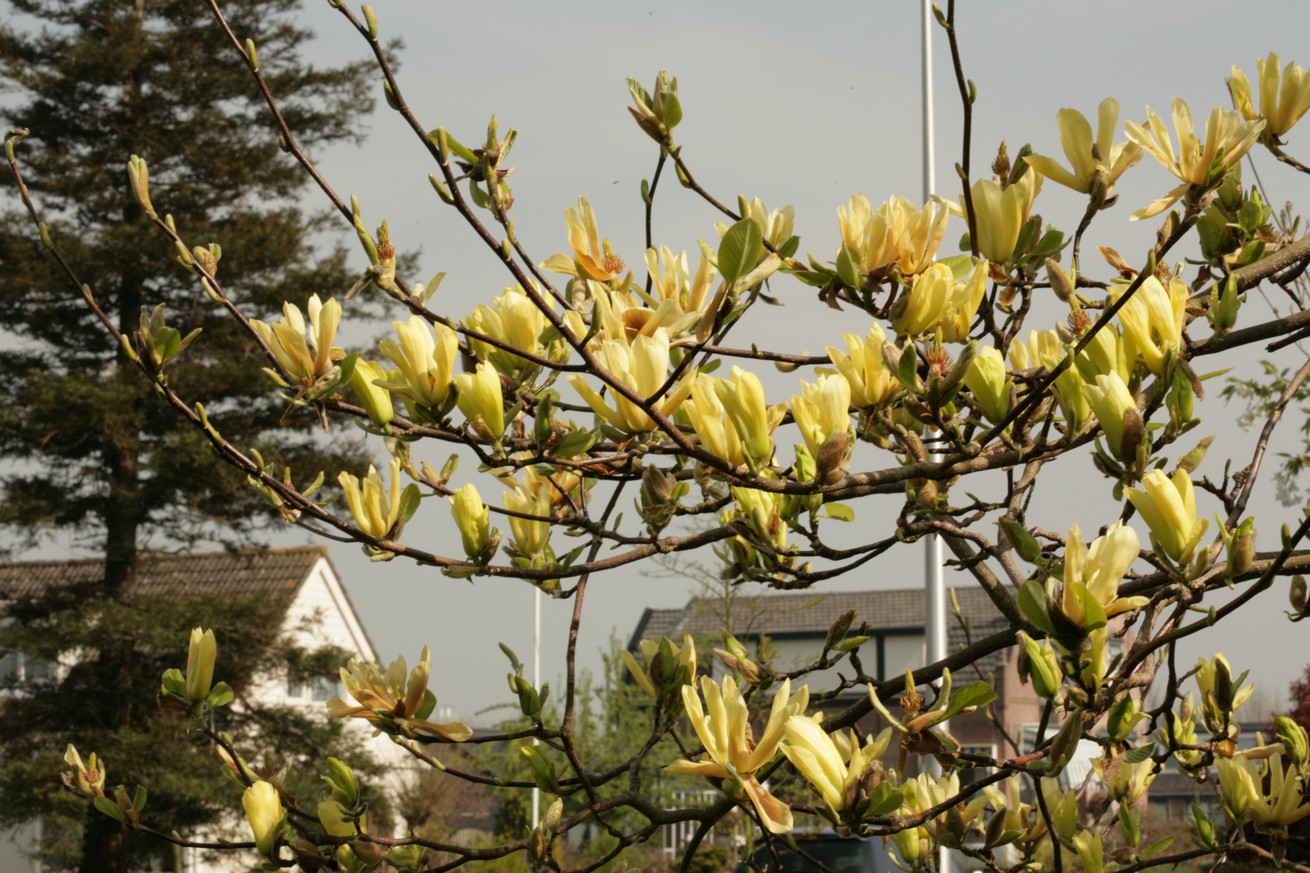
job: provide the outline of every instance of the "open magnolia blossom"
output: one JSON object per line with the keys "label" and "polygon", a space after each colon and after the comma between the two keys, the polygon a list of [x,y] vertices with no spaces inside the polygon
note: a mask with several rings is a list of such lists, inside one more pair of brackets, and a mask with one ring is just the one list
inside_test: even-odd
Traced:
{"label": "open magnolia blossom", "polygon": [[1128,568],[1139,556],[1140,544],[1137,532],[1117,521],[1112,524],[1104,535],[1096,539],[1088,546],[1084,544],[1080,528],[1075,522],[1068,532],[1065,551],[1062,606],[1071,617],[1082,614],[1082,607],[1073,593],[1081,585],[1101,608],[1107,618],[1144,606],[1150,601],[1146,596],[1121,597],[1117,590]]}
{"label": "open magnolia blossom", "polygon": [[730,796],[749,800],[759,817],[761,824],[772,833],[782,833],[792,829],[792,813],[787,804],[773,796],[756,778],[755,773],[773,760],[778,753],[788,718],[805,712],[809,697],[807,686],[802,686],[794,696],[790,692],[790,680],[783,680],[775,694],[769,714],[759,740],[755,741],[747,707],[735,678],[725,675],[721,686],[708,677],[701,677],[699,696],[694,685],[684,686],[682,692],[687,717],[705,749],[706,760],[678,760],[665,769],[671,773],[704,776],[719,783]]}
{"label": "open magnolia blossom", "polygon": [[1090,195],[1094,206],[1108,205],[1113,199],[1113,185],[1124,172],[1141,159],[1141,147],[1133,142],[1114,143],[1120,106],[1114,98],[1105,98],[1098,107],[1098,124],[1095,137],[1085,116],[1073,108],[1062,108],[1057,114],[1061,145],[1070,164],[1068,170],[1050,157],[1037,154],[1027,156],[1026,161],[1042,175],[1059,184]]}
{"label": "open magnolia blossom", "polygon": [[844,354],[834,346],[826,346],[825,350],[833,364],[849,384],[852,402],[857,408],[864,409],[880,406],[892,398],[899,384],[891,369],[886,363],[882,347],[888,341],[882,327],[876,322],[871,325],[866,338],[861,338],[853,333],[844,333],[843,338],[848,352]]}
{"label": "open magnolia blossom", "polygon": [[[671,416],[691,392],[693,381],[690,376],[685,376],[660,397],[655,396],[664,387],[669,374],[670,350],[668,334],[662,327],[650,335],[639,335],[630,343],[625,339],[606,339],[594,353],[598,363],[612,376],[648,402],[663,416]],[[636,434],[655,430],[655,422],[641,405],[615,391],[610,392],[613,406],[592,387],[585,377],[569,374],[568,381],[598,416],[611,426],[626,433]]]}
{"label": "open magnolia blossom", "polygon": [[1262,828],[1286,828],[1310,815],[1310,805],[1305,796],[1304,780],[1293,765],[1283,766],[1282,754],[1274,753],[1261,762],[1240,754],[1230,758],[1221,758],[1215,762],[1225,807],[1237,823],[1249,820]]}
{"label": "open magnolia blossom", "polygon": [[967,340],[970,328],[987,287],[988,270],[986,261],[977,262],[963,278],[957,278],[950,265],[938,261],[916,276],[907,293],[898,302],[899,311],[893,316],[892,325],[898,334],[916,337],[940,331],[942,340],[949,342],[962,342]]}
{"label": "open magnolia blossom", "polygon": [[555,254],[540,265],[545,269],[586,280],[606,283],[619,278],[625,270],[624,261],[612,252],[608,239],[601,241],[594,211],[589,202],[580,196],[577,208],[570,207],[565,210],[565,217],[571,254]]}
{"label": "open magnolia blossom", "polygon": [[887,728],[878,736],[861,745],[852,734],[846,741],[847,753],[842,754],[833,738],[814,717],[795,715],[787,720],[784,731],[783,753],[796,769],[819,794],[834,817],[839,817],[844,810],[859,803],[863,794],[866,800],[869,791],[881,776],[881,758],[890,742],[891,728]]}
{"label": "open magnolia blossom", "polygon": [[853,196],[846,206],[837,208],[843,245],[857,254],[859,271],[866,275],[894,269],[904,276],[911,276],[929,268],[943,239],[950,212],[945,203],[929,202],[920,210],[904,197],[893,197],[874,210],[868,198],[861,194]]}
{"label": "open magnolia blossom", "polygon": [[458,352],[459,338],[455,331],[443,324],[430,324],[417,314],[407,320],[392,323],[398,340],[385,339],[379,343],[379,348],[398,370],[400,378],[387,380],[383,386],[408,401],[416,411],[434,410],[441,407],[450,395],[454,373],[454,363]]}
{"label": "open magnolia blossom", "polygon": [[[270,325],[258,319],[251,319],[251,327],[269,348],[280,365],[300,389],[310,392],[332,374],[337,362],[346,356],[344,350],[333,345],[341,317],[341,305],[334,297],[322,302],[317,294],[312,294],[308,300],[309,331],[307,336],[305,320],[299,308],[291,303],[284,304],[282,318]],[[265,370],[283,387],[294,387],[272,370]]]}
{"label": "open magnolia blossom", "polygon": [[1181,180],[1181,184],[1130,217],[1135,220],[1153,217],[1172,206],[1193,188],[1204,189],[1216,184],[1226,170],[1237,164],[1257,140],[1265,125],[1265,120],[1245,121],[1238,112],[1215,107],[1207,117],[1204,142],[1196,136],[1191,112],[1184,100],[1173,98],[1172,115],[1179,146],[1176,153],[1167,127],[1160,117],[1148,107],[1148,122],[1146,127],[1129,121],[1124,128],[1129,139],[1156,158],[1163,167]]}
{"label": "open magnolia blossom", "polygon": [[1249,81],[1243,72],[1234,64],[1228,85],[1236,108],[1247,121],[1265,120],[1265,135],[1280,140],[1310,109],[1310,78],[1302,67],[1290,62],[1280,71],[1280,61],[1277,54],[1270,52],[1266,58],[1257,60],[1257,74],[1259,89],[1259,113],[1253,106]]}
{"label": "open magnolia blossom", "polygon": [[341,681],[356,704],[352,705],[339,698],[328,701],[328,713],[335,718],[361,718],[367,721],[379,732],[420,740],[446,742],[462,742],[472,735],[471,729],[461,722],[435,723],[426,720],[436,706],[436,698],[427,687],[431,666],[428,648],[424,646],[419,663],[409,672],[403,656],[397,657],[384,672],[374,663],[352,659],[340,672]]}

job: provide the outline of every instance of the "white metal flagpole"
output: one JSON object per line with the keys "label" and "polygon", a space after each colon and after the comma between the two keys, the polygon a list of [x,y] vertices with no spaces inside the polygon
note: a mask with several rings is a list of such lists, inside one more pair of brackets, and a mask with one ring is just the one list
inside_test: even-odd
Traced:
{"label": "white metal flagpole", "polygon": [[[532,681],[536,689],[540,692],[541,682],[541,594],[540,588],[533,586],[533,666]],[[531,798],[531,821],[534,828],[540,819],[540,788],[533,786]],[[535,737],[532,744],[538,744]]]}
{"label": "white metal flagpole", "polygon": [[[939,536],[932,534],[925,538],[925,654],[927,663],[938,662],[946,657],[946,607],[942,544]],[[931,0],[922,0],[922,94],[923,148],[923,197],[926,204],[935,193],[935,153],[933,113],[932,60],[931,43],[933,16]],[[938,867],[939,873],[950,873],[951,866],[949,850],[943,847],[939,850]],[[941,455],[935,452],[930,455],[931,460],[939,462]]]}

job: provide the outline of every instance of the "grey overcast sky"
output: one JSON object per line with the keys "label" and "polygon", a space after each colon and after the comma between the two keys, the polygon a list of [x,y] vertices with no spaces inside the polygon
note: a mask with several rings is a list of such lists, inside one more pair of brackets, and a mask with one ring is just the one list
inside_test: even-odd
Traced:
{"label": "grey overcast sky", "polygon": [[[511,158],[517,232],[538,262],[567,247],[563,211],[586,195],[615,249],[631,266],[642,264],[640,180],[654,168],[657,150],[629,118],[624,78],[632,75],[649,86],[661,68],[678,77],[685,119],[675,134],[699,180],[722,200],[759,196],[772,208],[793,204],[802,250],[828,261],[837,250],[836,208],[858,191],[877,203],[896,193],[921,201],[920,4],[915,0],[888,2],[576,2],[487,4],[376,0],[382,35],[403,37],[399,74],[404,95],[426,128],[444,126],[466,143],[477,144],[491,114],[521,132]],[[1166,115],[1172,96],[1184,97],[1201,119],[1212,106],[1229,104],[1224,83],[1234,63],[1254,76],[1256,59],[1269,51],[1310,66],[1310,6],[1302,2],[1140,2],[1060,3],[1016,2],[960,3],[959,34],[966,75],[977,82],[972,158],[975,177],[985,172],[1000,140],[1060,157],[1056,111],[1067,105],[1093,118],[1101,98],[1116,96],[1123,120],[1144,120],[1147,104]],[[480,709],[510,699],[498,640],[529,655],[532,589],[524,583],[496,580],[456,581],[401,561],[373,565],[354,547],[332,544],[332,556],[384,659],[433,647],[433,687],[441,702],[468,720]],[[447,271],[434,305],[456,316],[499,293],[510,280],[428,186],[429,158],[395,113],[383,106],[358,122],[369,131],[365,145],[315,156],[339,193],[359,195],[369,225],[388,219],[398,248],[421,253],[414,282]],[[1279,698],[1310,657],[1304,630],[1280,617],[1287,588],[1278,584],[1244,617],[1194,645],[1182,663],[1217,647]],[[630,568],[596,578],[588,592],[580,648],[583,666],[595,669],[611,633],[626,641],[644,607],[682,606],[695,584]],[[844,330],[867,331],[867,318],[827,310],[805,286],[783,279],[773,287],[787,307],[756,312],[736,335],[779,350],[819,352]],[[1034,515],[1046,529],[1063,530],[1073,520],[1090,532],[1117,515],[1107,481],[1088,474],[1089,459],[1084,454],[1052,469]],[[1119,185],[1121,201],[1094,224],[1087,246],[1112,245],[1136,259],[1153,240],[1154,226],[1128,224],[1127,215],[1172,187],[1172,178],[1147,156]],[[957,198],[962,116],[944,35],[934,30],[938,194]],[[714,239],[715,213],[666,176],[656,205],[656,242],[695,253],[697,239]],[[324,2],[311,3],[305,17],[319,35],[314,54],[325,63],[362,58],[367,47]],[[922,553],[916,548],[874,564],[840,589],[921,585]],[[405,537],[424,548],[456,555],[460,550],[444,501],[426,501]],[[558,684],[571,602],[545,602],[543,639],[544,678]],[[1212,395],[1201,407],[1207,433],[1224,421],[1220,436],[1247,462],[1251,438],[1230,424],[1238,411]],[[1070,231],[1081,213],[1080,197],[1048,181],[1037,205],[1046,217]],[[1257,492],[1261,546],[1272,547],[1281,521],[1295,511],[1278,507],[1267,484]],[[1276,200],[1306,201],[1306,184],[1264,162],[1264,178]],[[796,390],[799,374],[768,377],[769,398],[775,403]],[[856,506],[864,526],[895,512],[894,500],[883,507]],[[1290,150],[1307,158],[1309,130],[1291,137]],[[1217,447],[1200,472],[1218,477],[1222,466]],[[943,250],[951,250],[963,230],[954,222]],[[1290,348],[1279,363],[1294,367],[1301,352]],[[291,532],[282,542],[309,542],[305,535]],[[486,498],[500,493],[478,479]],[[234,21],[239,36],[260,38]]]}

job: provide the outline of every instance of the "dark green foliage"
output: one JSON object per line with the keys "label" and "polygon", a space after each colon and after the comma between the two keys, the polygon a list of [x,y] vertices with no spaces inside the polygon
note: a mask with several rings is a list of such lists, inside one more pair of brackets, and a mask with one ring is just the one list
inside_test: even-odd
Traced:
{"label": "dark green foliage", "polygon": [[[221,244],[218,280],[252,315],[270,319],[287,299],[301,306],[312,292],[341,295],[354,282],[343,252],[317,253],[310,238],[319,226],[296,206],[305,177],[278,148],[274,125],[240,54],[223,50],[225,39],[203,5],[187,0],[147,0],[138,19],[136,3],[15,0],[12,23],[0,27],[0,71],[26,101],[5,114],[5,125],[32,129],[19,150],[25,178],[59,245],[110,318],[130,331],[143,309],[167,302],[166,320],[184,333],[203,329],[171,377],[183,397],[204,398],[216,428],[238,446],[257,445],[268,461],[285,461],[308,477],[336,465],[296,433],[319,424],[310,410],[286,411],[260,370],[255,349],[232,319],[177,265],[173,244],[154,228],[131,197],[125,164],[136,153],[149,163],[152,200],[191,245]],[[0,475],[0,520],[12,545],[32,546],[48,533],[73,538],[75,545],[126,554],[137,544],[243,536],[268,517],[261,499],[181,428],[175,412],[159,402],[141,374],[124,364],[116,347],[42,249],[30,222],[15,213],[0,218],[0,322],[7,334],[0,360],[6,378],[0,391],[0,454],[12,463]],[[295,0],[244,0],[223,4],[233,23],[258,42],[263,71],[304,146],[355,138],[370,105],[360,68],[314,69],[301,62],[298,49],[308,35],[294,23]]]}
{"label": "dark green foliage", "polygon": [[[163,668],[184,666],[186,633],[196,623],[219,629],[220,675],[235,687],[271,657],[275,620],[255,605],[207,602],[135,603],[120,598],[130,587],[139,548],[186,545],[203,540],[246,543],[270,517],[269,507],[157,398],[148,381],[125,358],[45,252],[12,190],[0,219],[0,416],[0,539],[7,557],[50,540],[105,556],[104,583],[68,604],[39,604],[0,641],[33,654],[86,654],[63,684],[7,700],[0,721],[0,821],[17,822],[40,814],[64,818],[59,858],[71,864],[84,853],[83,870],[127,870],[135,850],[108,818],[92,816],[93,829],[78,846],[85,803],[54,790],[68,740],[107,759],[110,783],[149,783],[151,810],[166,810],[177,827],[212,819],[218,808],[230,809],[238,787],[217,776],[209,745],[152,704]],[[243,57],[230,47],[205,5],[194,0],[9,0],[0,27],[0,69],[10,101],[2,126],[31,129],[18,151],[25,179],[57,243],[108,317],[129,332],[145,310],[166,303],[165,321],[183,334],[202,329],[168,377],[183,397],[204,400],[216,428],[239,448],[258,447],[266,461],[290,464],[300,479],[363,463],[363,451],[354,439],[306,440],[304,432],[320,425],[312,409],[287,410],[262,374],[254,344],[175,262],[175,247],[150,222],[132,197],[125,166],[134,153],[149,163],[153,204],[192,246],[221,245],[217,275],[226,292],[254,317],[273,318],[287,299],[303,307],[310,293],[342,296],[357,272],[342,251],[318,251],[314,237],[325,223],[300,211],[305,176],[278,147],[277,131]],[[242,36],[256,40],[263,71],[299,141],[311,154],[323,144],[356,139],[371,107],[362,66],[311,68],[299,55],[309,35],[298,23],[298,0],[224,0],[223,9]],[[247,709],[242,717],[274,754],[326,753],[333,741],[319,725]],[[0,185],[13,186],[8,170],[0,170]]]}

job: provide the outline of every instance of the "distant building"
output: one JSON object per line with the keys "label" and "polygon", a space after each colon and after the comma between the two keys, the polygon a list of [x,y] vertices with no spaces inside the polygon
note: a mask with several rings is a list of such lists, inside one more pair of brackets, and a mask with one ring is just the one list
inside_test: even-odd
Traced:
{"label": "distant building", "polygon": [[[308,649],[334,646],[361,660],[378,661],[378,656],[323,546],[185,555],[152,553],[142,558],[130,594],[143,599],[203,594],[219,598],[260,598],[286,605],[281,632],[292,644]],[[0,564],[0,614],[5,602],[33,597],[57,587],[95,585],[102,577],[101,559],[17,562]],[[340,694],[339,681],[319,676],[307,677],[288,670],[255,679],[247,694],[262,704],[313,707],[323,711],[325,701]],[[43,866],[28,855],[39,839],[39,820],[7,834],[0,833],[0,871],[7,873],[41,873]],[[19,651],[0,656],[0,685],[21,686],[24,682],[42,679],[68,666],[34,662]],[[183,850],[182,872],[199,873],[249,869],[253,855],[225,856],[219,863],[206,862],[199,850]],[[399,749],[381,740],[369,748],[381,757]],[[179,652],[184,656],[185,639],[179,639]]]}

